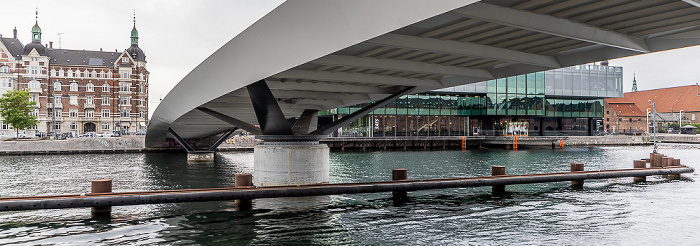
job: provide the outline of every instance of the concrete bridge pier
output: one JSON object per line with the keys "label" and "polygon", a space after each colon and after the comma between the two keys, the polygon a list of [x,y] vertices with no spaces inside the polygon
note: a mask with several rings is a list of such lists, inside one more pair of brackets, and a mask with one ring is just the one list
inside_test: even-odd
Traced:
{"label": "concrete bridge pier", "polygon": [[321,184],[329,182],[329,147],[325,144],[321,144],[317,141],[266,141],[262,144],[258,145],[254,148],[254,176],[253,185],[259,186],[300,185],[309,184]]}

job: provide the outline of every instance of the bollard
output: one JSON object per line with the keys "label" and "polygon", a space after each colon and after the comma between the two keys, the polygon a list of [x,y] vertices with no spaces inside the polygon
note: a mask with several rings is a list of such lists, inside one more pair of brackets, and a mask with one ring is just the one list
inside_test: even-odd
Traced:
{"label": "bollard", "polygon": [[[644,160],[634,160],[634,164],[633,164],[635,169],[642,168],[646,168],[646,161]],[[646,180],[646,176],[635,176],[634,178],[634,182],[645,182]]]}
{"label": "bollard", "polygon": [[[584,171],[584,164],[582,163],[572,163],[571,162],[570,167],[571,172],[580,172]],[[582,180],[572,180],[571,182],[571,186],[575,188],[582,188],[584,181]]]}
{"label": "bollard", "polygon": [[663,156],[665,157],[660,158],[662,159],[661,163],[661,167],[665,167],[669,166],[669,159],[671,158],[667,157]]}
{"label": "bollard", "polygon": [[[98,180],[91,180],[91,194],[100,193],[112,193],[112,179],[100,179]],[[102,216],[109,216],[111,213],[111,206],[101,206],[97,207],[92,207],[91,210],[93,215]]]}
{"label": "bollard", "polygon": [[[505,166],[492,166],[492,176],[497,176],[506,175],[506,170]],[[492,186],[492,194],[504,193],[505,191],[505,185],[496,185]]]}
{"label": "bollard", "polygon": [[[392,180],[395,181],[407,180],[407,169],[393,169],[392,172]],[[393,191],[392,193],[394,202],[395,201],[403,201],[407,200],[407,191]]]}
{"label": "bollard", "polygon": [[[235,188],[251,188],[253,187],[252,182],[252,174],[235,174],[234,178],[234,182]],[[238,209],[240,211],[247,211],[252,210],[252,199],[236,199],[235,201],[234,199],[234,204]]]}

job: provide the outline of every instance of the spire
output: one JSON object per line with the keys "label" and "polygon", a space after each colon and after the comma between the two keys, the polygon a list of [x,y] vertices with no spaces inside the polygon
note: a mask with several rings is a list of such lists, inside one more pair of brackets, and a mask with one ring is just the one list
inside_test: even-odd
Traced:
{"label": "spire", "polygon": [[135,19],[136,19],[135,15],[135,11],[134,9],[134,14],[133,19],[134,25],[131,32],[131,44],[134,45],[138,45],[138,32],[135,25]]}
{"label": "spire", "polygon": [[38,8],[35,12],[35,24],[32,28],[32,42],[36,42],[40,43],[41,41],[41,29],[38,25]]}
{"label": "spire", "polygon": [[633,76],[633,79],[632,92],[634,92],[638,91],[637,87],[636,76],[636,72]]}

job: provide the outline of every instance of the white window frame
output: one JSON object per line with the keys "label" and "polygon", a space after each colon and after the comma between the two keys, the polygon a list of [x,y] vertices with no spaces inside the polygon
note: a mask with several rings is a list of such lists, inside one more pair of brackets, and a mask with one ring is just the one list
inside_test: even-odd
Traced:
{"label": "white window frame", "polygon": [[89,110],[85,110],[85,117],[92,118],[94,117],[94,110],[88,109]]}
{"label": "white window frame", "polygon": [[122,74],[121,78],[128,79],[130,78],[130,72],[126,71],[122,71],[121,76]]}
{"label": "white window frame", "polygon": [[78,91],[78,83],[76,82],[71,82],[69,88],[70,91]]}
{"label": "white window frame", "polygon": [[86,85],[86,92],[94,92],[94,84],[90,82]]}
{"label": "white window frame", "polygon": [[78,117],[78,109],[69,109],[69,117]]}
{"label": "white window frame", "polygon": [[104,83],[102,86],[102,92],[109,92],[110,90],[110,85],[108,83]]}
{"label": "white window frame", "polygon": [[122,109],[120,113],[120,116],[123,118],[129,118],[130,116],[130,110],[128,109]]}
{"label": "white window frame", "polygon": [[101,128],[101,130],[110,130],[110,124],[108,123],[102,123]]}
{"label": "white window frame", "polygon": [[94,104],[94,96],[86,96],[86,104]]}
{"label": "white window frame", "polygon": [[68,69],[67,76],[68,77],[74,77],[74,74],[72,69]]}
{"label": "white window frame", "polygon": [[69,129],[72,130],[77,130],[78,126],[77,128],[77,123],[73,122],[71,124],[70,122]]}
{"label": "white window frame", "polygon": [[72,105],[78,105],[78,99],[77,95],[71,95],[69,98],[69,104]]}
{"label": "white window frame", "polygon": [[62,85],[60,81],[55,81],[53,87],[54,87],[54,91],[61,91]]}
{"label": "white window frame", "polygon": [[120,83],[120,91],[130,91],[130,83]]}
{"label": "white window frame", "polygon": [[122,63],[128,63],[129,62],[129,58],[127,57],[122,57]]}
{"label": "white window frame", "polygon": [[103,96],[102,99],[101,105],[110,105],[110,104],[109,100],[110,101],[108,96]]}
{"label": "white window frame", "polygon": [[59,69],[58,72],[58,77],[65,77],[65,71],[63,69]]}
{"label": "white window frame", "polygon": [[130,100],[131,98],[129,97],[120,97],[120,105],[132,105],[130,104]]}
{"label": "white window frame", "polygon": [[29,88],[34,89],[40,88],[40,83],[38,81],[34,80],[32,81],[30,81],[29,86]]}
{"label": "white window frame", "polygon": [[110,118],[111,114],[110,115],[110,110],[108,109],[103,109],[102,108],[101,113],[102,118]]}
{"label": "white window frame", "polygon": [[62,117],[62,109],[56,109],[54,112],[54,116],[57,117]]}

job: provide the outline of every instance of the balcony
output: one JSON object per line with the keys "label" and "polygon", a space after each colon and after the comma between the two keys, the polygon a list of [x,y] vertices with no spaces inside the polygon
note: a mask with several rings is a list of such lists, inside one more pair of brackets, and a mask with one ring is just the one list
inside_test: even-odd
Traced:
{"label": "balcony", "polygon": [[42,93],[42,88],[29,88],[29,93]]}
{"label": "balcony", "polygon": [[133,93],[130,91],[121,91],[120,89],[119,94],[122,95],[130,95]]}
{"label": "balcony", "polygon": [[47,108],[62,108],[62,103],[55,103],[55,105],[54,107],[54,103],[48,103],[47,106]]}
{"label": "balcony", "polygon": [[95,117],[84,117],[80,119],[83,121],[98,121],[99,118]]}
{"label": "balcony", "polygon": [[87,109],[93,109],[95,108],[95,104],[84,104],[84,108]]}

